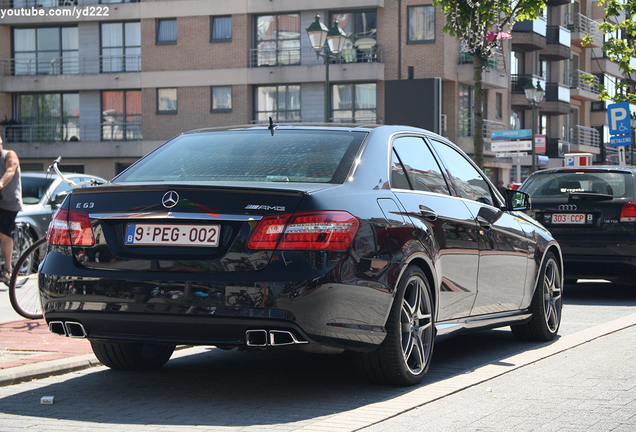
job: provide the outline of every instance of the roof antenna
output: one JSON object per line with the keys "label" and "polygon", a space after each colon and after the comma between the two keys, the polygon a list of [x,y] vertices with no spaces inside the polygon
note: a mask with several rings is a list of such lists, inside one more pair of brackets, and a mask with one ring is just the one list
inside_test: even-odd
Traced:
{"label": "roof antenna", "polygon": [[274,136],[274,130],[278,128],[279,125],[275,123],[274,124],[271,116],[269,118],[269,125],[268,129],[270,130],[272,136]]}

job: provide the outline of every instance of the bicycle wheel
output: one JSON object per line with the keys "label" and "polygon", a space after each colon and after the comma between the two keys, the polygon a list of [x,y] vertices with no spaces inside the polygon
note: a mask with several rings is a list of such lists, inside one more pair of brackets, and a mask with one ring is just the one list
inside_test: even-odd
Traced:
{"label": "bicycle wheel", "polygon": [[43,317],[38,284],[38,267],[46,252],[46,239],[42,238],[27,249],[18,260],[14,268],[9,285],[9,294],[11,305],[17,313],[26,318],[33,319],[38,319]]}

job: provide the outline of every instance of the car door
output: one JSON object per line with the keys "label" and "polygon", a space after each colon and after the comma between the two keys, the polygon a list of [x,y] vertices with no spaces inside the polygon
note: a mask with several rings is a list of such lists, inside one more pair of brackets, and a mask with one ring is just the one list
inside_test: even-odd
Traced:
{"label": "car door", "polygon": [[476,295],[479,258],[479,245],[477,235],[477,225],[473,216],[461,200],[451,195],[447,181],[430,149],[421,136],[400,136],[393,139],[391,184],[391,188],[405,209],[412,223],[418,228],[419,235],[432,238],[421,238],[422,243],[432,243],[435,249],[435,268],[441,283],[438,299],[438,314],[435,321],[444,321],[468,316],[472,308]]}
{"label": "car door", "polygon": [[517,310],[522,302],[528,278],[527,272],[531,257],[528,239],[514,213],[504,211],[499,197],[486,179],[466,157],[454,148],[440,140],[433,139],[429,140],[444,163],[448,174],[455,186],[456,192],[470,212],[478,226],[479,250],[479,267],[476,300],[470,315],[482,315]]}

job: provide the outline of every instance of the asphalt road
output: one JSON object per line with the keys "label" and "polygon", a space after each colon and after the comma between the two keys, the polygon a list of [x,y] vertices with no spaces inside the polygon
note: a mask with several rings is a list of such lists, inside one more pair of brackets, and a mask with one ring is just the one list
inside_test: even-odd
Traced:
{"label": "asphalt road", "polygon": [[[603,330],[600,336],[594,334],[594,330],[636,314],[636,288],[596,282],[567,285],[560,338],[554,344],[540,344],[516,341],[507,329],[486,331],[449,340],[437,345],[429,374],[420,386],[405,388],[377,386],[361,381],[351,367],[346,355],[328,356],[289,352],[270,353],[225,351],[206,347],[180,351],[161,371],[149,373],[116,372],[100,367],[61,376],[0,388],[0,430],[64,431],[69,432],[85,430],[204,431],[328,431],[368,429],[372,431],[395,430],[423,430],[428,414],[421,410],[455,407],[443,418],[445,426],[438,430],[453,430],[452,425],[460,425],[467,415],[453,401],[478,390],[480,399],[495,381],[508,377],[508,399],[494,398],[480,401],[504,406],[515,401],[515,385],[521,394],[537,378],[549,376],[548,384],[535,399],[545,399],[554,412],[558,396],[550,393],[549,384],[559,385],[558,372],[561,368],[582,377],[590,367],[586,360],[602,363],[596,357],[618,361],[617,367],[636,364],[636,358],[623,359],[633,353],[620,346],[621,337],[636,334],[633,327],[621,330]],[[492,423],[464,430],[504,431],[513,429],[512,424],[494,416]],[[523,420],[516,417],[517,430],[553,430],[548,428],[531,428]],[[632,416],[636,411],[636,401],[621,401]],[[46,396],[55,396],[53,405],[42,405],[39,400]],[[568,424],[554,430],[591,430],[586,427],[568,429]],[[576,339],[587,332],[591,335],[585,343]],[[636,383],[621,380],[631,384],[629,390],[636,394]]]}

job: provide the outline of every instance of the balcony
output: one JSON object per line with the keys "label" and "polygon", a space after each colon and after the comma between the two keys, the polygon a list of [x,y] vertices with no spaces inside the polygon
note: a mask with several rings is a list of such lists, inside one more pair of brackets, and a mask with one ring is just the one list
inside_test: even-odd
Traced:
{"label": "balcony", "polygon": [[69,142],[86,141],[90,142],[99,141],[134,141],[142,139],[142,124],[138,123],[111,123],[84,125],[78,124],[68,123],[66,124],[55,124],[43,125],[37,124],[0,126],[0,130],[6,141],[12,143],[36,143],[59,142]]}
{"label": "balcony", "polygon": [[570,143],[557,138],[548,138],[546,145],[546,156],[554,158],[562,158],[566,153],[570,153]]}
{"label": "balcony", "polygon": [[141,71],[141,54],[127,55],[84,57],[29,58],[22,58],[0,59],[0,76],[21,76],[44,75],[90,74],[106,73],[137,72]]}
{"label": "balcony", "polygon": [[570,86],[559,83],[550,82],[545,84],[545,93],[544,102],[540,105],[539,110],[542,115],[564,115],[570,113]]}
{"label": "balcony", "polygon": [[601,140],[599,131],[593,128],[577,125],[568,127],[566,131],[568,136],[568,140],[570,143],[570,152],[584,152],[596,154],[600,154],[600,146]]}
{"label": "balcony", "polygon": [[540,76],[528,74],[516,74],[511,76],[511,105],[514,107],[525,110],[530,108],[528,101],[525,96],[524,87],[530,80],[536,88],[539,83],[542,88],[546,88],[545,80]]}
{"label": "balcony", "polygon": [[543,58],[553,61],[566,60],[570,58],[571,52],[570,46],[571,44],[571,35],[569,30],[560,26],[547,26],[547,44],[545,49],[541,51],[540,56]]}
{"label": "balcony", "polygon": [[592,75],[594,81],[589,82],[581,78],[583,74],[590,74],[580,70],[575,70],[565,74],[569,78],[570,86],[570,98],[582,101],[594,101],[598,100],[599,88],[599,81],[597,77]]}
{"label": "balcony", "polygon": [[[482,86],[487,89],[505,89],[508,85],[508,73],[506,71],[504,58],[502,52],[495,52],[489,59],[487,64],[482,73]],[[460,52],[459,58],[458,77],[458,81],[472,85],[474,85],[474,74],[473,59],[471,55],[464,52]]]}
{"label": "balcony", "polygon": [[522,51],[533,51],[546,49],[547,44],[546,36],[547,28],[547,23],[545,18],[541,17],[535,20],[528,20],[516,22],[513,28],[513,36],[511,40],[513,48]]}
{"label": "balcony", "polygon": [[[483,119],[483,137],[486,142],[491,142],[491,133],[494,131],[502,131],[506,129],[506,123]],[[474,136],[474,118],[467,118],[459,120],[459,137],[470,137]]]}
{"label": "balcony", "polygon": [[[300,65],[306,66],[321,65],[325,66],[323,57],[317,57],[315,51],[310,46],[290,49],[249,49],[249,64],[251,68],[266,67],[274,67]],[[331,61],[331,64],[381,63],[382,63],[382,45],[376,45],[364,50],[353,48],[344,49],[341,54]]]}
{"label": "balcony", "polygon": [[[600,48],[603,43],[603,34],[599,29],[599,24],[595,21],[579,13],[568,13],[566,16],[566,26],[571,32],[572,43],[578,47],[587,48]],[[584,36],[588,34],[592,36],[593,42],[587,45],[583,46],[582,43]]]}

